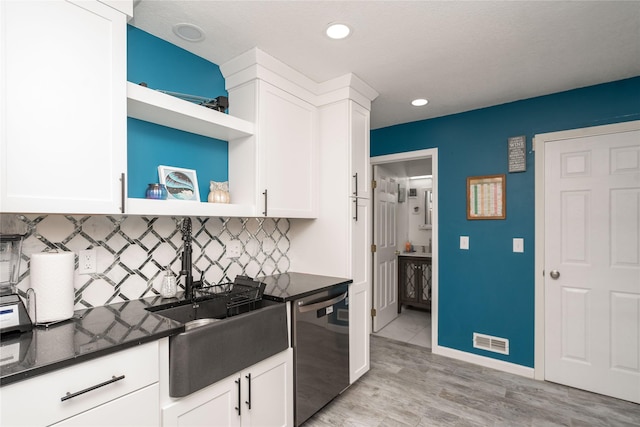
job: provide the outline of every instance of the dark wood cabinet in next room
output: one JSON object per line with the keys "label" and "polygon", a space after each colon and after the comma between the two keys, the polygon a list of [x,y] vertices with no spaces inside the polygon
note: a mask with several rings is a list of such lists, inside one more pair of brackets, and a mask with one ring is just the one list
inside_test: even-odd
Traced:
{"label": "dark wood cabinet in next room", "polygon": [[403,305],[412,306],[412,307],[431,310],[431,274],[432,262],[431,257],[422,257],[398,256],[398,293],[399,297],[398,312],[399,314]]}

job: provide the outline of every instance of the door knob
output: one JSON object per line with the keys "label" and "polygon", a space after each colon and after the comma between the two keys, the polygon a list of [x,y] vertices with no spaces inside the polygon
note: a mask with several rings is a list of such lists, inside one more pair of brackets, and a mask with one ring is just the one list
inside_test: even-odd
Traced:
{"label": "door knob", "polygon": [[560,272],[556,270],[552,270],[550,273],[550,277],[555,280],[559,278],[560,276]]}

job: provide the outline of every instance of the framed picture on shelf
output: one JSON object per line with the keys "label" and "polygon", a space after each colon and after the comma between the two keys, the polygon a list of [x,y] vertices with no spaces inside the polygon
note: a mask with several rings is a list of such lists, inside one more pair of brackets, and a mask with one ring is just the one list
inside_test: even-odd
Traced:
{"label": "framed picture on shelf", "polygon": [[159,181],[166,186],[168,195],[166,200],[177,200],[200,201],[197,177],[195,170],[174,167],[161,165],[158,167]]}
{"label": "framed picture on shelf", "polygon": [[494,175],[467,177],[467,220],[484,219],[506,219],[506,175]]}

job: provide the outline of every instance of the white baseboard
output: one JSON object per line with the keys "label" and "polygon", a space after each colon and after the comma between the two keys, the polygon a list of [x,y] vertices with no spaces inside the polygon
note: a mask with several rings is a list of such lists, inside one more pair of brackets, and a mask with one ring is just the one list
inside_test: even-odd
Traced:
{"label": "white baseboard", "polygon": [[457,350],[437,345],[432,345],[432,353],[486,367],[514,374],[533,379],[534,377],[534,368],[531,368],[491,358]]}

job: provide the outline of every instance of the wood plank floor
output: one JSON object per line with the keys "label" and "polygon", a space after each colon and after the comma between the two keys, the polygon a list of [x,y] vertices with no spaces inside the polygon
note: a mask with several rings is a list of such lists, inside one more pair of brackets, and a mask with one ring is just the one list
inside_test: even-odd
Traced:
{"label": "wood plank floor", "polygon": [[621,427],[640,426],[640,405],[603,396],[556,384],[534,380],[432,354],[430,350],[414,345],[371,335],[371,370],[353,385],[305,423],[303,427],[372,426],[568,426],[576,427],[609,426]]}

